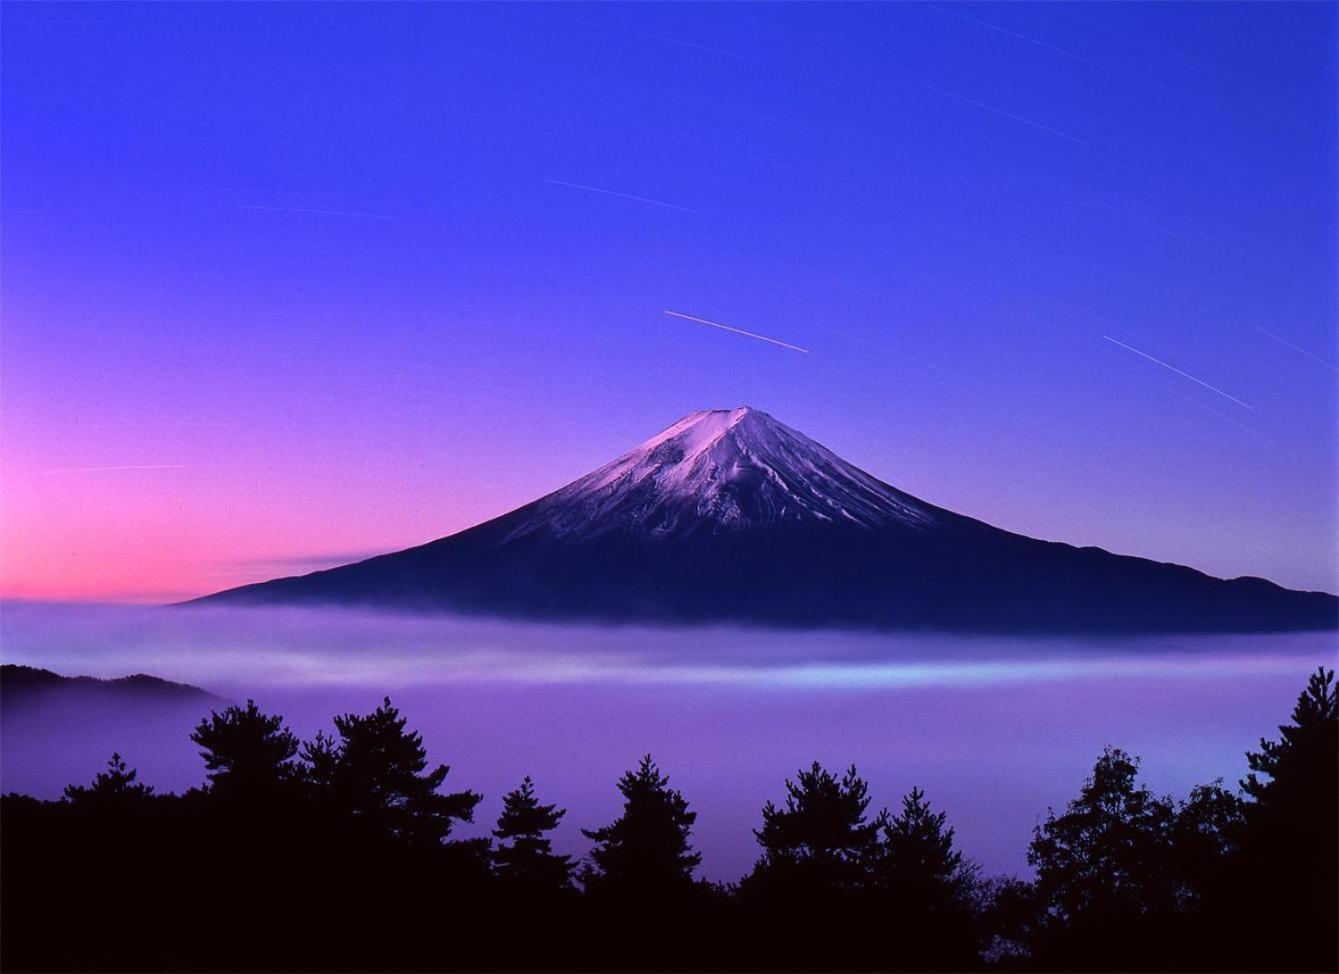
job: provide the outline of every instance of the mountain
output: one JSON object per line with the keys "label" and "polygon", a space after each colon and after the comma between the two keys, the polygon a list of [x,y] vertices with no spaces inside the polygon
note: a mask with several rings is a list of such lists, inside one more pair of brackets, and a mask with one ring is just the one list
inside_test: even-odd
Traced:
{"label": "mountain", "polygon": [[198,687],[169,681],[145,674],[137,674],[111,679],[102,679],[86,676],[66,677],[45,669],[15,664],[0,665],[0,710],[56,700],[68,701],[119,700],[129,704],[138,703],[221,702],[220,698]]}
{"label": "mountain", "polygon": [[328,570],[235,588],[197,602],[375,605],[538,618],[681,624],[739,623],[774,626],[1048,633],[1231,632],[1330,629],[1339,624],[1339,599],[1326,593],[1289,591],[1261,578],[1218,579],[1186,567],[1027,538],[929,504],[881,481],[756,408],[694,412],[619,458],[543,498],[490,521],[431,543]]}

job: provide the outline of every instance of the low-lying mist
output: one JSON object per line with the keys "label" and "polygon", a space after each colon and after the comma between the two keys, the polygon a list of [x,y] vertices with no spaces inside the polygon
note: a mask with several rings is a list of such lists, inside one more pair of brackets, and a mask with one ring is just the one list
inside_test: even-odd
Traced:
{"label": "low-lying mist", "polygon": [[[1116,744],[1144,757],[1145,777],[1155,789],[1182,795],[1193,785],[1221,776],[1231,784],[1246,770],[1244,752],[1285,719],[1310,669],[1336,662],[1335,634],[1066,640],[721,629],[658,629],[518,623],[484,619],[316,609],[152,608],[6,602],[0,609],[0,655],[4,661],[105,678],[140,672],[195,684],[236,702],[251,696],[306,737],[326,728],[335,713],[370,710],[388,693],[424,737],[432,760],[452,765],[448,786],[484,792],[474,833],[483,834],[500,809],[501,795],[531,773],[545,799],[570,808],[556,842],[568,852],[586,851],[577,828],[603,824],[618,812],[615,778],[649,750],[700,814],[695,834],[710,878],[735,878],[751,865],[761,804],[782,797],[784,778],[815,759],[841,768],[854,762],[871,782],[876,805],[893,804],[915,784],[949,815],[963,849],[991,871],[1022,871],[1032,824],[1076,793],[1103,744]],[[188,738],[198,707],[140,703],[13,710],[4,714],[0,787],[53,798],[66,783],[87,781],[116,749],[155,787],[178,790],[203,782],[203,765]]]}

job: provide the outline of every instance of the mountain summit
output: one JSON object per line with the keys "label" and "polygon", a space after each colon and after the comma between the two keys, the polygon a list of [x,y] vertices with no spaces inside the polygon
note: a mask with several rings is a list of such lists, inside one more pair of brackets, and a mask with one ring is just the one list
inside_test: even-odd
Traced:
{"label": "mountain summit", "polygon": [[845,524],[871,529],[896,525],[926,526],[934,523],[934,509],[883,483],[761,411],[747,406],[734,409],[693,412],[631,451],[528,507],[529,516],[508,535],[508,540],[535,534],[564,539],[591,538],[611,532],[626,532],[654,540],[755,529],[774,524]]}
{"label": "mountain summit", "polygon": [[756,408],[693,412],[635,448],[565,487],[501,517],[427,544],[333,569],[228,590],[198,601],[373,605],[534,618],[681,624],[739,623],[769,626],[955,630],[1042,633],[1236,632],[1332,629],[1339,623],[1339,598],[1323,593],[1289,591],[1260,578],[1216,579],[1191,568],[1027,538],[929,504],[888,485]]}

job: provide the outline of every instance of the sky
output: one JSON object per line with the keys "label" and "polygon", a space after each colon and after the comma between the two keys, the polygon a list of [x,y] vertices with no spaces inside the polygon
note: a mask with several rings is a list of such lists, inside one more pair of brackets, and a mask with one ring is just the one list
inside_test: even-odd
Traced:
{"label": "sky", "polygon": [[3,4],[0,14],[0,598],[162,602],[420,543],[503,513],[591,470],[695,409],[762,408],[901,490],[1014,531],[1306,588],[1339,589],[1336,177],[1337,6],[1330,4],[411,4]]}

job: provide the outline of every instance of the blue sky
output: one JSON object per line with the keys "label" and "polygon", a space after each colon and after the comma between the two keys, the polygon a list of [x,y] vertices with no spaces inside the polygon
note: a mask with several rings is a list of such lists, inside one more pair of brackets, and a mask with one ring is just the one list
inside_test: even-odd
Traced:
{"label": "blue sky", "polygon": [[[146,598],[191,594],[265,576],[274,561],[317,563],[446,535],[559,486],[695,409],[753,404],[885,479],[922,498],[1024,533],[1335,591],[1336,580],[1336,6],[1329,4],[414,4],[6,4],[0,10],[4,352],[0,370],[5,595]],[[663,314],[667,308],[807,348],[806,354]]]}

